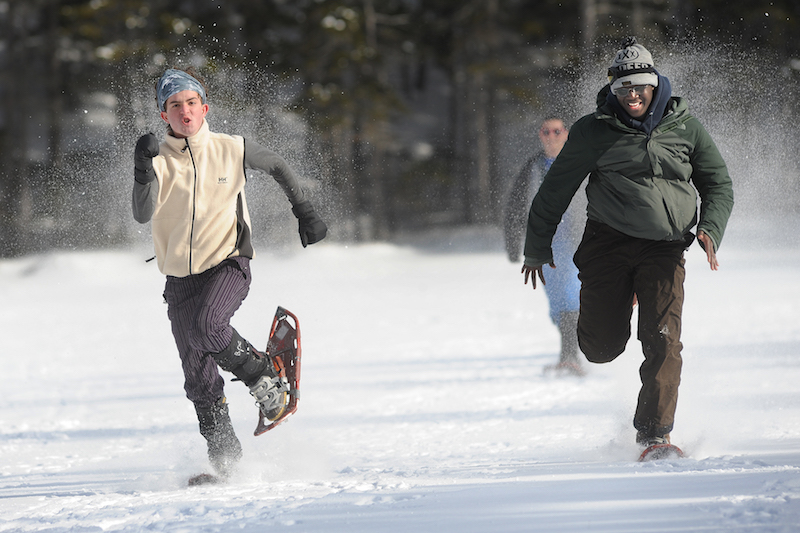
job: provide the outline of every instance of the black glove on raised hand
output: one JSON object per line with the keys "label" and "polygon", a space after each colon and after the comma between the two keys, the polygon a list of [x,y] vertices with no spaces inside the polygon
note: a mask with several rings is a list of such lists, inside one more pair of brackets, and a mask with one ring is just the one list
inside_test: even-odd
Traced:
{"label": "black glove on raised hand", "polygon": [[302,244],[304,248],[309,244],[314,244],[324,239],[327,233],[327,226],[317,214],[310,202],[305,201],[293,207],[292,211],[299,221],[299,232]]}
{"label": "black glove on raised hand", "polygon": [[156,157],[159,153],[159,144],[158,140],[154,134],[148,133],[139,138],[136,144],[134,159],[135,166],[134,173],[136,181],[145,184],[152,182],[156,177],[152,162],[152,158]]}

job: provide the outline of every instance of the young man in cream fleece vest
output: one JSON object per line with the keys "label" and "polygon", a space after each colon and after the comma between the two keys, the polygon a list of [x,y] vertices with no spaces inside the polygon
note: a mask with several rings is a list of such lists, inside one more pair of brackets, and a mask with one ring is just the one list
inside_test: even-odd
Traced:
{"label": "young man in cream fleece vest", "polygon": [[159,270],[167,276],[164,296],[168,304],[168,314],[182,363],[187,397],[193,402],[212,465],[221,476],[228,476],[241,456],[241,446],[233,430],[223,392],[224,381],[217,368],[231,372],[249,387],[266,418],[274,421],[285,409],[286,394],[275,394],[277,373],[269,359],[261,356],[230,324],[230,319],[247,295],[251,281],[249,261],[255,256],[251,241],[251,226],[244,190],[247,169],[257,169],[271,175],[282,187],[298,220],[301,242],[304,247],[322,240],[328,229],[307,199],[295,173],[278,154],[258,144],[240,137],[211,132],[205,118],[209,108],[203,83],[193,71],[168,69],[155,87],[159,111],[167,126],[165,138],[161,144],[152,133],[142,136],[136,144],[133,198],[133,217],[140,223],[152,222],[152,232]]}

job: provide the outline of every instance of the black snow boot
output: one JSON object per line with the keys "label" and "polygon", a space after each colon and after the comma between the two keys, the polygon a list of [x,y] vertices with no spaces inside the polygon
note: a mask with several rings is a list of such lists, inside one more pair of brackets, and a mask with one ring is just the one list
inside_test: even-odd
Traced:
{"label": "black snow boot", "polygon": [[233,330],[232,338],[228,346],[220,352],[210,354],[219,366],[224,370],[232,373],[247,386],[251,387],[265,374],[274,377],[277,373],[269,359],[256,350],[250,343],[239,335],[237,331]]}
{"label": "black snow boot", "polygon": [[657,425],[652,421],[640,422],[634,419],[634,426],[637,430],[636,441],[639,445],[645,446],[650,446],[656,444],[670,444],[670,432],[673,426],[661,426]]}
{"label": "black snow boot", "polygon": [[636,440],[637,444],[642,446],[647,447],[660,444],[670,444],[670,437],[669,433],[662,435],[654,435],[647,431],[639,430],[637,433]]}
{"label": "black snow boot", "polygon": [[195,406],[201,435],[206,439],[208,447],[208,456],[214,470],[222,477],[229,477],[243,454],[240,442],[236,436],[231,421],[225,397],[222,397],[209,407],[205,408]]}
{"label": "black snow boot", "polygon": [[222,352],[210,354],[221,368],[232,373],[247,386],[264,416],[271,421],[278,419],[285,411],[289,400],[289,387],[283,369],[275,367],[273,360],[257,351],[248,341],[243,338],[234,330],[231,342]]}

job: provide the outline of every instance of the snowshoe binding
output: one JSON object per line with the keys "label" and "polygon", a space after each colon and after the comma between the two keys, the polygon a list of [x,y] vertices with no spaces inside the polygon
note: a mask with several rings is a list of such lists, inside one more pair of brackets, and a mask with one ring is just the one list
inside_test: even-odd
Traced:
{"label": "snowshoe binding", "polygon": [[675,459],[682,458],[685,456],[682,450],[676,446],[668,443],[666,444],[655,444],[647,447],[641,454],[638,460],[640,462],[645,462],[669,459]]}
{"label": "snowshoe binding", "polygon": [[645,462],[670,459],[684,458],[684,453],[680,448],[670,443],[669,434],[662,437],[656,437],[644,438],[641,434],[637,436],[637,442],[646,448],[642,452],[638,460],[640,462]]}

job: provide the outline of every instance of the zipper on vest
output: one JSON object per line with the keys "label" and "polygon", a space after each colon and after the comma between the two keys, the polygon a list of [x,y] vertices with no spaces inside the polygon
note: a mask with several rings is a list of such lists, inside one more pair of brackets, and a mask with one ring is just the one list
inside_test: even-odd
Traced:
{"label": "zipper on vest", "polygon": [[192,207],[189,242],[189,274],[193,274],[193,239],[196,210],[197,182],[197,169],[191,148],[187,137],[185,140],[185,146],[180,152],[185,152],[188,150],[192,163],[193,171],[193,184],[192,203]]}

